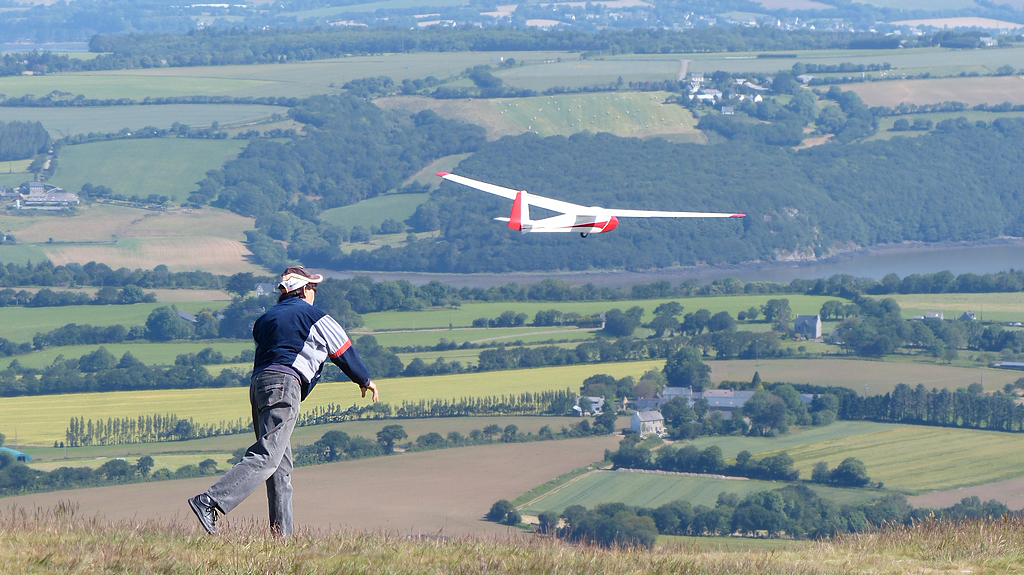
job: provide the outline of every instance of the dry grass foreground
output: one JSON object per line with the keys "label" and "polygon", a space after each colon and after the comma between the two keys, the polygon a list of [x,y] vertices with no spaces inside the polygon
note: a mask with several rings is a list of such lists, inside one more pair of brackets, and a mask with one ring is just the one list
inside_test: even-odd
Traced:
{"label": "dry grass foreground", "polygon": [[687,546],[669,546],[651,550],[607,549],[521,535],[501,537],[408,537],[391,532],[371,531],[299,529],[293,538],[283,541],[270,537],[264,529],[251,524],[218,537],[208,537],[183,523],[135,519],[111,521],[79,517],[74,505],[62,505],[46,510],[11,509],[0,512],[0,573],[194,573],[247,574],[258,573],[435,574],[524,573],[549,575],[588,573],[607,575],[632,574],[793,574],[1007,573],[1024,569],[1024,524],[1015,520],[977,521],[954,523],[931,521],[909,527],[897,527],[869,534],[769,551],[709,551]]}
{"label": "dry grass foreground", "polygon": [[[594,438],[455,448],[298,468],[293,473],[295,525],[318,529],[347,528],[390,531],[404,534],[505,534],[508,528],[480,520],[496,500],[513,498],[562,474],[603,459],[604,449],[615,449],[620,438],[611,436]],[[186,504],[186,499],[209,488],[214,478],[199,478],[27,495],[0,500],[0,510],[14,506],[29,509],[54,507],[62,501],[71,501],[83,516],[112,520],[182,522],[192,527],[194,519]],[[251,522],[266,524],[266,496],[261,488],[222,521],[224,533],[233,533]]]}

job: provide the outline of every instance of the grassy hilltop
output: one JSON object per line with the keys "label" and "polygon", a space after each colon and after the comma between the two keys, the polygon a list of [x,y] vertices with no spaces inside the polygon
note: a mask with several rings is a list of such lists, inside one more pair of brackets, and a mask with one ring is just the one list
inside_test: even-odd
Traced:
{"label": "grassy hilltop", "polygon": [[298,530],[295,537],[285,542],[269,537],[263,527],[250,524],[223,524],[221,537],[212,538],[202,534],[188,521],[166,523],[125,521],[113,522],[77,517],[74,505],[66,504],[51,510],[3,510],[0,515],[0,573],[300,573],[544,573],[599,573],[610,575],[641,573],[789,574],[902,573],[968,573],[1017,572],[1024,567],[1024,525],[1018,521],[977,521],[952,524],[935,521],[832,541],[797,545],[769,551],[750,551],[745,546],[707,550],[695,546],[667,544],[650,551],[599,548],[510,533],[508,538],[418,537],[378,532]]}

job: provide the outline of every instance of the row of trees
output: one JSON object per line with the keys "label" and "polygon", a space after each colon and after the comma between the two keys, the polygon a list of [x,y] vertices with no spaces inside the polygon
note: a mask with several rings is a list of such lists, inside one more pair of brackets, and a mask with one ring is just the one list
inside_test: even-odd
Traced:
{"label": "row of trees", "polygon": [[717,445],[701,450],[691,444],[681,448],[667,447],[659,449],[654,457],[649,449],[635,443],[636,439],[626,438],[620,445],[619,450],[607,453],[605,458],[611,461],[616,469],[654,470],[672,472],[681,472],[745,477],[753,479],[795,481],[799,476],[799,471],[793,468],[794,459],[785,452],[755,460],[748,451],[742,451],[737,455],[735,464],[729,466],[725,463],[721,449]]}
{"label": "row of trees", "polygon": [[77,447],[97,445],[115,445],[169,441],[177,441],[240,433],[251,431],[252,423],[240,418],[233,422],[222,421],[217,424],[196,424],[192,418],[186,419],[180,418],[175,414],[156,414],[130,418],[108,418],[104,422],[101,418],[95,422],[91,419],[86,420],[83,416],[71,419],[65,434],[66,441],[54,441],[54,447]]}
{"label": "row of trees", "polygon": [[156,481],[192,478],[217,474],[217,463],[212,459],[205,459],[197,465],[189,464],[172,471],[167,468],[154,469],[154,460],[148,455],[140,458],[133,464],[123,459],[111,459],[94,469],[87,467],[61,467],[49,472],[35,470],[22,463],[14,461],[10,454],[0,452],[0,496],[15,495],[28,492],[54,491],[151,480]]}
{"label": "row of trees", "polygon": [[121,304],[128,305],[136,303],[151,303],[156,301],[155,293],[145,293],[141,287],[130,285],[121,289],[111,286],[102,287],[92,296],[85,292],[79,291],[55,290],[48,288],[43,288],[33,293],[26,290],[20,290],[16,291],[10,288],[0,289],[0,307],[18,306],[33,307],[49,307],[75,305],[98,305]]}
{"label": "row of trees", "polygon": [[90,262],[85,264],[73,263],[62,265],[55,265],[47,259],[35,264],[30,262],[23,264],[12,262],[0,265],[0,287],[7,288],[26,286],[55,287],[107,287],[124,288],[130,286],[148,289],[159,288],[194,289],[224,289],[229,276],[219,275],[203,271],[171,272],[166,265],[158,265],[151,270],[120,268],[115,270],[103,263]]}
{"label": "row of trees", "polygon": [[[538,530],[569,540],[608,546],[653,547],[658,535],[717,536],[752,536],[766,533],[770,537],[784,535],[799,539],[823,539],[847,533],[861,533],[873,528],[938,519],[995,518],[1020,515],[997,501],[982,502],[978,497],[965,498],[955,505],[943,509],[912,508],[901,494],[892,494],[873,501],[854,504],[839,504],[818,495],[806,486],[792,485],[778,489],[752,493],[744,497],[724,492],[719,495],[714,508],[685,501],[674,501],[655,508],[636,507],[620,503],[606,503],[589,510],[579,505],[568,506],[562,513],[544,512],[540,514]],[[488,518],[496,517],[511,504],[500,501],[493,505]],[[505,521],[512,516],[514,508],[506,512]]]}

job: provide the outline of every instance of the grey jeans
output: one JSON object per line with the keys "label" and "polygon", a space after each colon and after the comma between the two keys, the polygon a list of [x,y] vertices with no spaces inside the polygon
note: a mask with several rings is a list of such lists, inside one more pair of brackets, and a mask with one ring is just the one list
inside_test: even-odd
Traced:
{"label": "grey jeans", "polygon": [[297,378],[291,375],[270,371],[263,371],[251,377],[250,396],[254,429],[257,440],[245,453],[242,460],[221,477],[206,493],[212,498],[222,512],[228,513],[243,501],[265,481],[267,489],[271,529],[283,536],[289,536],[292,532],[292,490],[290,475],[293,467],[290,440],[299,412],[301,391]]}

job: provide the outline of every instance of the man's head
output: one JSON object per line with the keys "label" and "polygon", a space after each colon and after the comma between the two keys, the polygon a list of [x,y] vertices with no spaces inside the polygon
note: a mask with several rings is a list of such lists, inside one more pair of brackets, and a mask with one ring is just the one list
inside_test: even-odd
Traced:
{"label": "man's head", "polygon": [[318,284],[324,280],[323,276],[319,274],[312,274],[300,266],[293,266],[287,268],[282,275],[277,287],[281,294],[278,301],[293,297],[308,299],[311,304],[312,298],[315,294]]}

